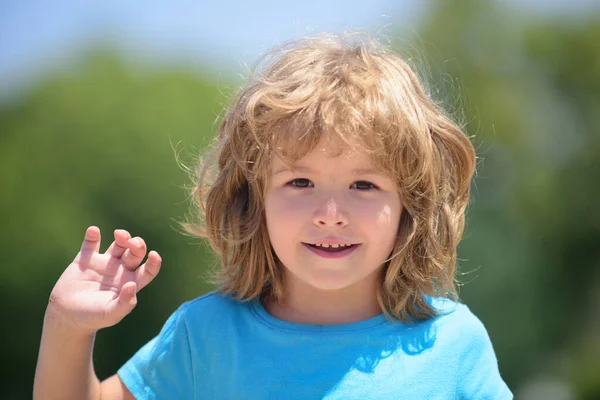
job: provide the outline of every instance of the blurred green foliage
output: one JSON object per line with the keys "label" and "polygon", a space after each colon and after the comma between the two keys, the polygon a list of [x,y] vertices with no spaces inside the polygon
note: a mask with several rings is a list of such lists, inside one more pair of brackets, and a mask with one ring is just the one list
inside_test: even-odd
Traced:
{"label": "blurred green foliage", "polygon": [[479,150],[480,160],[465,237],[460,249],[462,272],[474,271],[463,276],[462,297],[486,324],[499,357],[501,371],[513,390],[541,375],[567,380],[576,398],[600,398],[600,210],[596,205],[600,192],[600,120],[598,113],[600,102],[600,14],[578,19],[526,20],[504,8],[500,2],[464,1],[440,1],[424,23],[419,39],[434,68],[429,72],[433,82],[447,82],[449,77],[458,77],[458,82],[441,86],[439,95],[448,104],[459,104],[464,110],[466,126]]}
{"label": "blurred green foliage", "polygon": [[3,224],[1,247],[0,292],[5,320],[8,324],[1,335],[5,344],[5,356],[11,363],[2,363],[2,390],[19,398],[29,398],[44,309],[53,284],[76,253],[86,227],[95,223],[102,229],[105,249],[111,241],[112,230],[125,228],[145,239],[150,248],[159,251],[165,261],[160,278],[140,294],[140,307],[121,324],[98,335],[96,358],[98,375],[106,377],[130,356],[133,350],[151,338],[176,306],[208,290],[205,271],[214,261],[200,242],[182,234],[178,222],[184,220],[189,204],[185,186],[190,183],[189,174],[178,165],[178,161],[193,165],[197,147],[204,146],[212,137],[214,121],[221,109],[222,95],[212,81],[195,76],[188,71],[157,71],[128,67],[112,55],[102,51],[92,51],[84,57],[81,65],[60,75],[50,77],[17,103],[5,106],[0,112],[0,178],[3,186],[0,213]]}
{"label": "blurred green foliage", "polygon": [[[422,69],[434,97],[462,119],[478,150],[480,159],[464,241],[460,246],[461,296],[487,327],[498,355],[503,376],[515,393],[531,393],[532,382],[546,377],[564,383],[576,399],[600,398],[600,227],[600,183],[600,14],[578,19],[524,19],[497,2],[448,0],[434,3],[412,47],[430,68]],[[178,165],[178,158],[192,166],[197,152],[210,142],[230,84],[178,68],[148,69],[127,65],[109,51],[91,51],[67,71],[54,74],[16,100],[0,106],[0,219],[4,227],[0,244],[0,297],[5,323],[0,336],[5,346],[1,377],[2,398],[29,399],[46,301],[54,282],[74,256],[87,226],[97,224],[103,232],[105,249],[114,228],[125,228],[146,239],[150,249],[159,250],[165,262],[159,279],[140,293],[138,308],[118,326],[99,332],[95,356],[98,375],[106,378],[158,331],[168,315],[182,302],[210,290],[205,278],[214,261],[205,244],[182,234],[177,222],[185,218],[188,208],[188,173]]]}

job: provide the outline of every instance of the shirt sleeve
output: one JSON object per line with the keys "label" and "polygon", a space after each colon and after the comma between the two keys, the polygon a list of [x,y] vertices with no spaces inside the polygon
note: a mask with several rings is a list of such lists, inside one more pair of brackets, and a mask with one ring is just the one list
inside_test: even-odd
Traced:
{"label": "shirt sleeve", "polygon": [[498,363],[491,341],[483,323],[464,306],[469,314],[468,321],[464,338],[464,346],[459,367],[461,371],[461,381],[458,388],[458,399],[505,400],[513,399],[513,395],[508,387],[502,378],[499,370]]}
{"label": "shirt sleeve", "polygon": [[185,316],[186,305],[184,304],[169,317],[159,334],[145,345],[128,361],[119,369],[118,374],[120,378],[137,400],[193,398],[193,369],[188,331]]}

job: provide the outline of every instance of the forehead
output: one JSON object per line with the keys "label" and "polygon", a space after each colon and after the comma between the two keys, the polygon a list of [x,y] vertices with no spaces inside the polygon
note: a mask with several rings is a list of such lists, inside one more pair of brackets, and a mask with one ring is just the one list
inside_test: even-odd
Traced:
{"label": "forehead", "polygon": [[347,160],[358,158],[366,158],[364,152],[358,151],[365,146],[355,140],[347,144],[340,139],[329,136],[321,139],[314,148],[313,148],[302,158],[313,158],[318,157],[330,159]]}
{"label": "forehead", "polygon": [[369,169],[376,170],[373,160],[364,150],[362,146],[343,143],[341,140],[331,140],[325,139],[320,141],[315,147],[299,157],[294,157],[286,156],[285,152],[277,152],[272,155],[271,170],[273,174],[287,169],[292,170],[307,170],[314,166],[334,166],[337,168]]}
{"label": "forehead", "polygon": [[[340,132],[322,132],[314,130],[304,135],[289,135],[283,130],[272,136],[264,160],[264,167],[260,169],[266,178],[283,169],[300,171],[299,166],[305,166],[320,162],[321,169],[340,168],[347,170],[374,170],[379,174],[392,177],[397,175],[396,167],[394,163],[395,158],[388,148],[382,135],[372,132],[359,134],[344,134]],[[335,162],[327,163],[322,161],[334,158]]]}

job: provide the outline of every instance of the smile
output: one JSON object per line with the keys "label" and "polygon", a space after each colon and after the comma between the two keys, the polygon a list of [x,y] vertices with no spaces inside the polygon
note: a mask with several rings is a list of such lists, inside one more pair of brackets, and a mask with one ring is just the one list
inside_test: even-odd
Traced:
{"label": "smile", "polygon": [[309,245],[315,247],[315,248],[328,249],[342,249],[353,246],[353,244],[335,244],[319,243],[315,243],[313,244],[309,243]]}
{"label": "smile", "polygon": [[354,252],[361,244],[351,244],[343,245],[336,244],[332,245],[326,244],[315,244],[303,243],[304,246],[312,252],[317,255],[324,258],[341,258],[346,256]]}

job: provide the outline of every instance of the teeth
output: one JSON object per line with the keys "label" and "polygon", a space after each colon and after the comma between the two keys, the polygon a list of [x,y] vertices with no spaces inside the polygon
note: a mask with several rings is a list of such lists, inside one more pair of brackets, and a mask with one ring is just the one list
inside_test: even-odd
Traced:
{"label": "teeth", "polygon": [[350,247],[352,245],[350,244],[317,244],[319,243],[313,245],[317,247],[327,248],[331,247],[332,248],[346,247]]}

